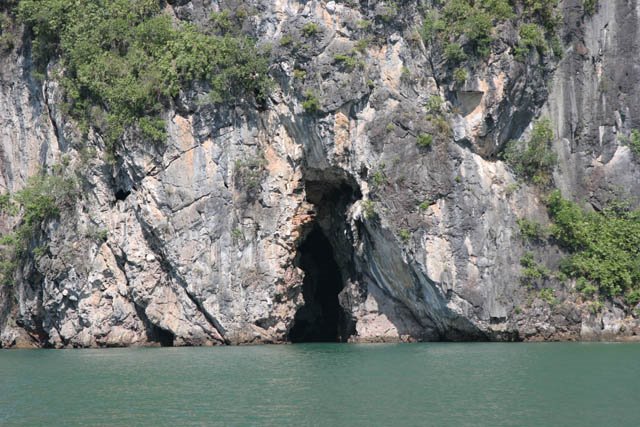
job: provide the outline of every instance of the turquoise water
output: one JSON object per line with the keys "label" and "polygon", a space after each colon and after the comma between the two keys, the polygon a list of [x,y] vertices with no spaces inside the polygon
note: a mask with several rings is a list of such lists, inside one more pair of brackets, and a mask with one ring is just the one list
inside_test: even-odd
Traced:
{"label": "turquoise water", "polygon": [[640,344],[433,344],[377,345],[325,344],[208,348],[0,351],[0,426],[7,426],[249,426],[258,425],[281,426],[640,426]]}

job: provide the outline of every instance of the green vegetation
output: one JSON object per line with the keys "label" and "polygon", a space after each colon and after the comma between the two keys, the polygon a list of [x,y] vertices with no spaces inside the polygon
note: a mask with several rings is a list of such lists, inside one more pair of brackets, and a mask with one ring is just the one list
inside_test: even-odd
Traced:
{"label": "green vegetation", "polygon": [[2,12],[0,9],[0,52],[11,50],[15,46],[16,40],[16,33],[15,24],[13,19],[8,12]]}
{"label": "green vegetation", "polygon": [[356,24],[357,28],[361,30],[367,30],[372,26],[371,21],[367,20],[359,20]]}
{"label": "green vegetation", "polygon": [[293,44],[293,38],[291,35],[287,34],[280,38],[279,45],[283,47],[287,47]]}
{"label": "green vegetation", "polygon": [[366,219],[373,220],[377,218],[377,214],[375,210],[375,203],[371,200],[364,200],[362,203],[363,212]]}
{"label": "green vegetation", "polygon": [[0,239],[0,285],[11,285],[16,268],[30,255],[42,255],[44,248],[30,249],[30,244],[47,221],[58,216],[63,207],[71,205],[77,192],[75,181],[60,174],[50,175],[39,174],[29,179],[25,188],[11,196],[7,194],[0,196],[0,212],[13,216],[20,215],[20,221],[14,232],[4,235]]}
{"label": "green vegetation", "polygon": [[521,279],[523,284],[532,289],[539,281],[549,278],[551,276],[551,272],[545,267],[536,262],[532,253],[528,252],[520,259],[520,265],[523,266]]}
{"label": "green vegetation", "polygon": [[334,55],[334,61],[343,65],[346,70],[350,71],[358,67],[364,67],[364,62],[355,57],[355,55],[353,52],[348,54],[338,54]]}
{"label": "green vegetation", "polygon": [[634,128],[631,132],[630,137],[628,141],[628,144],[630,149],[635,156],[640,159],[640,130]]}
{"label": "green vegetation", "polygon": [[515,182],[510,184],[505,187],[505,193],[508,197],[509,196],[513,194],[518,190],[520,189],[520,184],[517,182]]}
{"label": "green vegetation", "polygon": [[313,37],[319,33],[320,31],[319,25],[313,22],[309,22],[302,27],[302,32],[305,37],[309,38]]}
{"label": "green vegetation", "polygon": [[444,103],[443,99],[439,96],[437,95],[433,95],[431,96],[430,96],[427,102],[426,107],[427,111],[432,114],[441,114]]}
{"label": "green vegetation", "polygon": [[106,242],[108,239],[108,230],[106,229],[101,229],[97,231],[95,236],[97,241],[102,242]]}
{"label": "green vegetation", "polygon": [[446,118],[441,114],[437,115],[427,115],[427,119],[434,128],[435,131],[439,138],[444,139],[448,138],[452,135],[452,130],[450,125]]}
{"label": "green vegetation", "polygon": [[304,97],[305,95],[305,101],[303,101],[302,106],[305,112],[313,114],[320,110],[320,104],[319,100],[316,96],[312,91],[306,91]]}
{"label": "green vegetation", "polygon": [[527,23],[520,26],[519,35],[520,39],[518,45],[514,50],[516,58],[523,60],[530,50],[535,48],[539,53],[544,54],[547,49],[547,45],[542,27],[537,24],[531,23]]}
{"label": "green vegetation", "polygon": [[637,306],[640,302],[640,289],[631,289],[626,295],[626,300],[629,305],[633,306]]}
{"label": "green vegetation", "polygon": [[589,301],[589,309],[592,314],[595,315],[600,312],[601,312],[604,307],[603,301],[599,300]]}
{"label": "green vegetation", "polygon": [[557,162],[556,156],[550,148],[554,138],[550,120],[546,119],[542,119],[535,123],[529,140],[525,142],[519,141],[511,141],[504,152],[503,157],[510,166],[512,167],[516,174],[528,181],[538,185],[547,185],[551,179],[551,174]]}
{"label": "green vegetation", "polygon": [[411,71],[408,67],[404,66],[403,66],[401,70],[401,79],[404,80],[410,80],[411,78]]}
{"label": "green vegetation", "polygon": [[234,228],[231,233],[231,235],[233,243],[237,245],[237,244],[241,243],[244,239],[244,235],[241,229],[239,228]]}
{"label": "green vegetation", "polygon": [[545,236],[545,232],[544,228],[541,224],[534,221],[529,220],[525,218],[518,218],[517,221],[520,233],[525,240],[532,241],[537,241],[542,240]]}
{"label": "green vegetation", "polygon": [[305,70],[298,69],[294,69],[293,71],[293,75],[294,79],[297,79],[302,80],[306,77],[306,73],[307,74]]}
{"label": "green vegetation", "polygon": [[547,302],[548,304],[553,305],[557,303],[554,290],[550,288],[542,288],[538,293],[538,297],[543,300]]}
{"label": "green vegetation", "polygon": [[[428,112],[426,119],[430,124],[433,130],[432,135],[441,139],[445,139],[451,136],[451,127],[444,114],[444,101],[439,95],[431,95],[427,101],[425,107]],[[428,142],[425,137],[422,142]]]}
{"label": "green vegetation", "polygon": [[371,41],[372,40],[368,37],[367,37],[359,39],[355,44],[354,47],[355,51],[356,51],[362,54],[366,53],[367,49],[368,48]]}
{"label": "green vegetation", "polygon": [[66,91],[69,112],[78,120],[84,130],[94,126],[104,137],[111,150],[126,130],[131,129],[144,139],[162,142],[165,138],[165,126],[159,115],[181,91],[196,81],[207,82],[213,102],[221,102],[249,94],[264,100],[269,88],[268,61],[257,49],[253,41],[234,30],[235,26],[228,13],[214,14],[211,19],[216,32],[207,33],[190,24],[175,24],[170,16],[163,11],[158,0],[101,0],[74,2],[63,0],[21,0],[18,9],[19,16],[30,30],[33,38],[33,56],[42,71],[52,59],[59,58],[62,72],[61,81]]}
{"label": "green vegetation", "polygon": [[466,82],[468,78],[468,72],[463,68],[459,67],[454,70],[454,79],[457,83],[462,84]]}
{"label": "green vegetation", "polygon": [[[535,261],[532,253],[525,254],[520,262],[523,268],[521,279],[530,288],[551,277],[563,282],[570,277],[575,279],[575,289],[588,298],[601,297],[623,296],[629,305],[636,306],[640,301],[640,211],[631,211],[626,204],[618,202],[611,204],[600,212],[587,212],[573,202],[563,199],[558,189],[547,195],[547,206],[552,223],[549,229],[535,222],[525,219],[518,219],[518,225],[523,239],[531,241],[540,241],[550,235],[569,255],[560,262],[560,270],[552,275],[550,271]],[[602,301],[594,301],[598,312],[602,307]]]}
{"label": "green vegetation", "polygon": [[384,22],[389,23],[394,20],[398,13],[398,7],[395,2],[391,1],[387,1],[379,10],[376,16]]}
{"label": "green vegetation", "polygon": [[[463,62],[470,58],[487,58],[491,52],[491,45],[496,40],[498,33],[494,28],[499,24],[515,18],[514,2],[507,0],[451,0],[444,2],[440,1],[434,2],[443,7],[430,10],[424,18],[421,33],[424,41],[432,45],[441,45],[446,59],[453,64]],[[542,54],[547,51],[547,41],[555,38],[555,30],[559,19],[557,12],[558,0],[521,0],[518,8],[522,11],[515,24],[519,25],[520,43],[514,50],[517,57],[522,57],[534,46]]]}
{"label": "green vegetation", "polygon": [[418,206],[419,210],[424,211],[428,209],[431,205],[433,203],[432,201],[427,199],[427,200],[422,201]]}
{"label": "green vegetation", "polygon": [[399,232],[399,236],[401,240],[405,243],[408,243],[411,238],[411,233],[409,230],[405,229],[401,229]]}
{"label": "green vegetation", "polygon": [[590,16],[594,14],[595,14],[598,2],[598,0],[583,0],[583,6],[584,14]]}
{"label": "green vegetation", "polygon": [[265,166],[266,162],[260,153],[255,157],[242,160],[236,160],[235,165],[235,181],[238,187],[246,190],[250,195],[254,196],[257,192],[265,172]]}
{"label": "green vegetation", "polygon": [[387,178],[385,174],[383,169],[375,171],[376,172],[371,175],[372,181],[375,187],[380,187],[386,184],[387,182]]}
{"label": "green vegetation", "polygon": [[448,43],[445,47],[444,52],[445,58],[449,61],[454,63],[458,63],[463,61],[467,59],[467,56],[462,47],[459,43],[454,42]]}
{"label": "green vegetation", "polygon": [[576,281],[576,290],[580,292],[589,297],[593,296],[598,292],[598,288],[583,277],[579,277]]}
{"label": "green vegetation", "polygon": [[[490,52],[490,45],[495,36],[493,29],[497,23],[514,17],[514,10],[507,0],[452,0],[446,2],[440,15],[433,11],[425,17],[422,32],[423,37],[428,41],[432,42],[437,39],[444,40],[458,40],[463,34],[466,38],[469,50],[481,57],[486,57]],[[456,61],[463,60],[462,46],[456,43],[449,43],[445,48],[445,55],[448,60]]]}
{"label": "green vegetation", "polygon": [[526,16],[531,19],[536,19],[547,31],[554,31],[558,24],[561,17],[557,13],[557,9],[559,0],[523,0],[524,11]]}
{"label": "green vegetation", "polygon": [[420,134],[419,134],[416,141],[418,146],[422,148],[430,148],[433,142],[433,136],[429,134],[422,133]]}
{"label": "green vegetation", "polygon": [[630,211],[617,203],[600,212],[585,212],[576,204],[563,198],[557,189],[549,195],[548,202],[549,213],[552,220],[551,234],[571,255],[563,261],[561,268],[568,276],[578,279],[582,290],[590,290],[587,285],[596,286],[601,294],[611,296],[627,293],[634,300],[640,285],[640,211]]}

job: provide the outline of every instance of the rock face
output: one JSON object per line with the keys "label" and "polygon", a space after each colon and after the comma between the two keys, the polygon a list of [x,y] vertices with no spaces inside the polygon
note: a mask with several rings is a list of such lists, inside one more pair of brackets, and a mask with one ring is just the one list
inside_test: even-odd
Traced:
{"label": "rock face", "polygon": [[[562,254],[548,247],[526,248],[515,221],[522,216],[548,222],[538,189],[517,183],[513,174],[496,155],[508,140],[525,137],[535,116],[550,117],[558,140],[553,148],[560,160],[553,180],[567,198],[585,199],[596,208],[615,198],[640,196],[640,167],[622,138],[640,125],[640,72],[634,62],[640,53],[636,2],[601,2],[594,16],[585,16],[579,0],[562,1],[564,57],[557,63],[532,54],[525,62],[515,61],[508,45],[499,40],[490,60],[474,68],[464,84],[451,83],[451,71],[439,54],[415,37],[413,29],[419,22],[416,2],[403,2],[393,24],[376,19],[384,2],[257,1],[248,2],[258,12],[248,20],[261,44],[272,43],[274,89],[264,110],[240,99],[234,107],[198,104],[198,92],[181,94],[175,108],[165,113],[169,137],[164,146],[140,144],[131,139],[115,162],[108,161],[100,134],[82,141],[74,123],[62,112],[62,92],[54,79],[34,80],[27,37],[4,56],[0,68],[0,188],[17,192],[37,170],[64,162],[82,175],[79,201],[42,229],[45,255],[24,260],[13,287],[0,288],[0,345],[69,347],[238,344],[314,340],[325,327],[340,341],[634,339],[640,335],[640,322],[623,306],[610,300],[600,312],[592,312],[567,284],[555,284],[559,304],[549,304],[520,285],[520,258],[529,249],[552,267]],[[174,15],[181,19],[204,22],[209,13],[228,3],[193,1],[170,2]],[[374,40],[361,51],[362,62],[352,69],[336,61],[336,55],[352,52],[363,33],[360,23],[372,19]],[[433,95],[444,98],[445,130],[426,118]],[[316,113],[305,112],[302,102],[312,94],[320,102]],[[422,133],[435,135],[430,148],[421,148],[415,141]],[[338,283],[329,296],[318,277],[333,277]],[[313,21],[320,31],[305,38],[304,26]],[[2,215],[0,225],[5,232],[15,224]],[[293,45],[279,42],[284,36],[296,41]],[[317,262],[323,255],[335,262]]]}

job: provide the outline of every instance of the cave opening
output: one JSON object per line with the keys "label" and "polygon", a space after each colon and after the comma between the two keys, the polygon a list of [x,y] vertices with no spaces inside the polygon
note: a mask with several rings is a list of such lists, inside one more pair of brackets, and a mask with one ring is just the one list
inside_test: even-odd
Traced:
{"label": "cave opening", "polygon": [[345,323],[345,314],[339,302],[339,294],[343,287],[341,272],[334,258],[333,248],[319,226],[315,226],[299,249],[301,267],[305,272],[305,277],[303,283],[303,296],[306,303],[296,313],[293,327],[290,332],[290,341],[295,342],[338,342],[342,341],[340,326]]}
{"label": "cave opening", "polygon": [[172,332],[165,330],[161,328],[156,328],[157,330],[155,331],[157,340],[160,343],[161,347],[173,347],[174,345],[175,336]]}
{"label": "cave opening", "polygon": [[151,342],[159,343],[161,347],[174,347],[175,335],[169,331],[152,324],[150,324],[147,331],[148,336]]}
{"label": "cave opening", "polygon": [[302,287],[304,304],[296,313],[289,334],[289,340],[294,343],[313,342],[346,342],[355,332],[355,324],[345,298],[341,298],[341,294],[353,272],[353,246],[351,242],[347,217],[348,207],[362,195],[356,184],[340,175],[324,176],[320,179],[306,180],[305,185],[307,199],[314,207],[314,221],[308,224],[304,238],[298,247],[298,266],[305,272]]}
{"label": "cave opening", "polygon": [[131,193],[131,191],[122,189],[118,189],[115,193],[115,197],[117,201],[124,201]]}

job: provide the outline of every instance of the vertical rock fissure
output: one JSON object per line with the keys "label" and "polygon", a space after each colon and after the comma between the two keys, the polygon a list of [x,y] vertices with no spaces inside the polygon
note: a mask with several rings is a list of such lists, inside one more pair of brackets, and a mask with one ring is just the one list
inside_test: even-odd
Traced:
{"label": "vertical rock fissure", "polygon": [[307,200],[314,206],[315,220],[307,229],[306,236],[298,247],[298,265],[304,272],[304,279],[302,289],[304,305],[298,309],[289,333],[289,340],[294,343],[303,342],[346,342],[355,332],[355,322],[341,295],[346,283],[353,274],[353,246],[349,236],[348,209],[354,201],[361,197],[357,185],[347,178],[330,172],[306,181]]}

